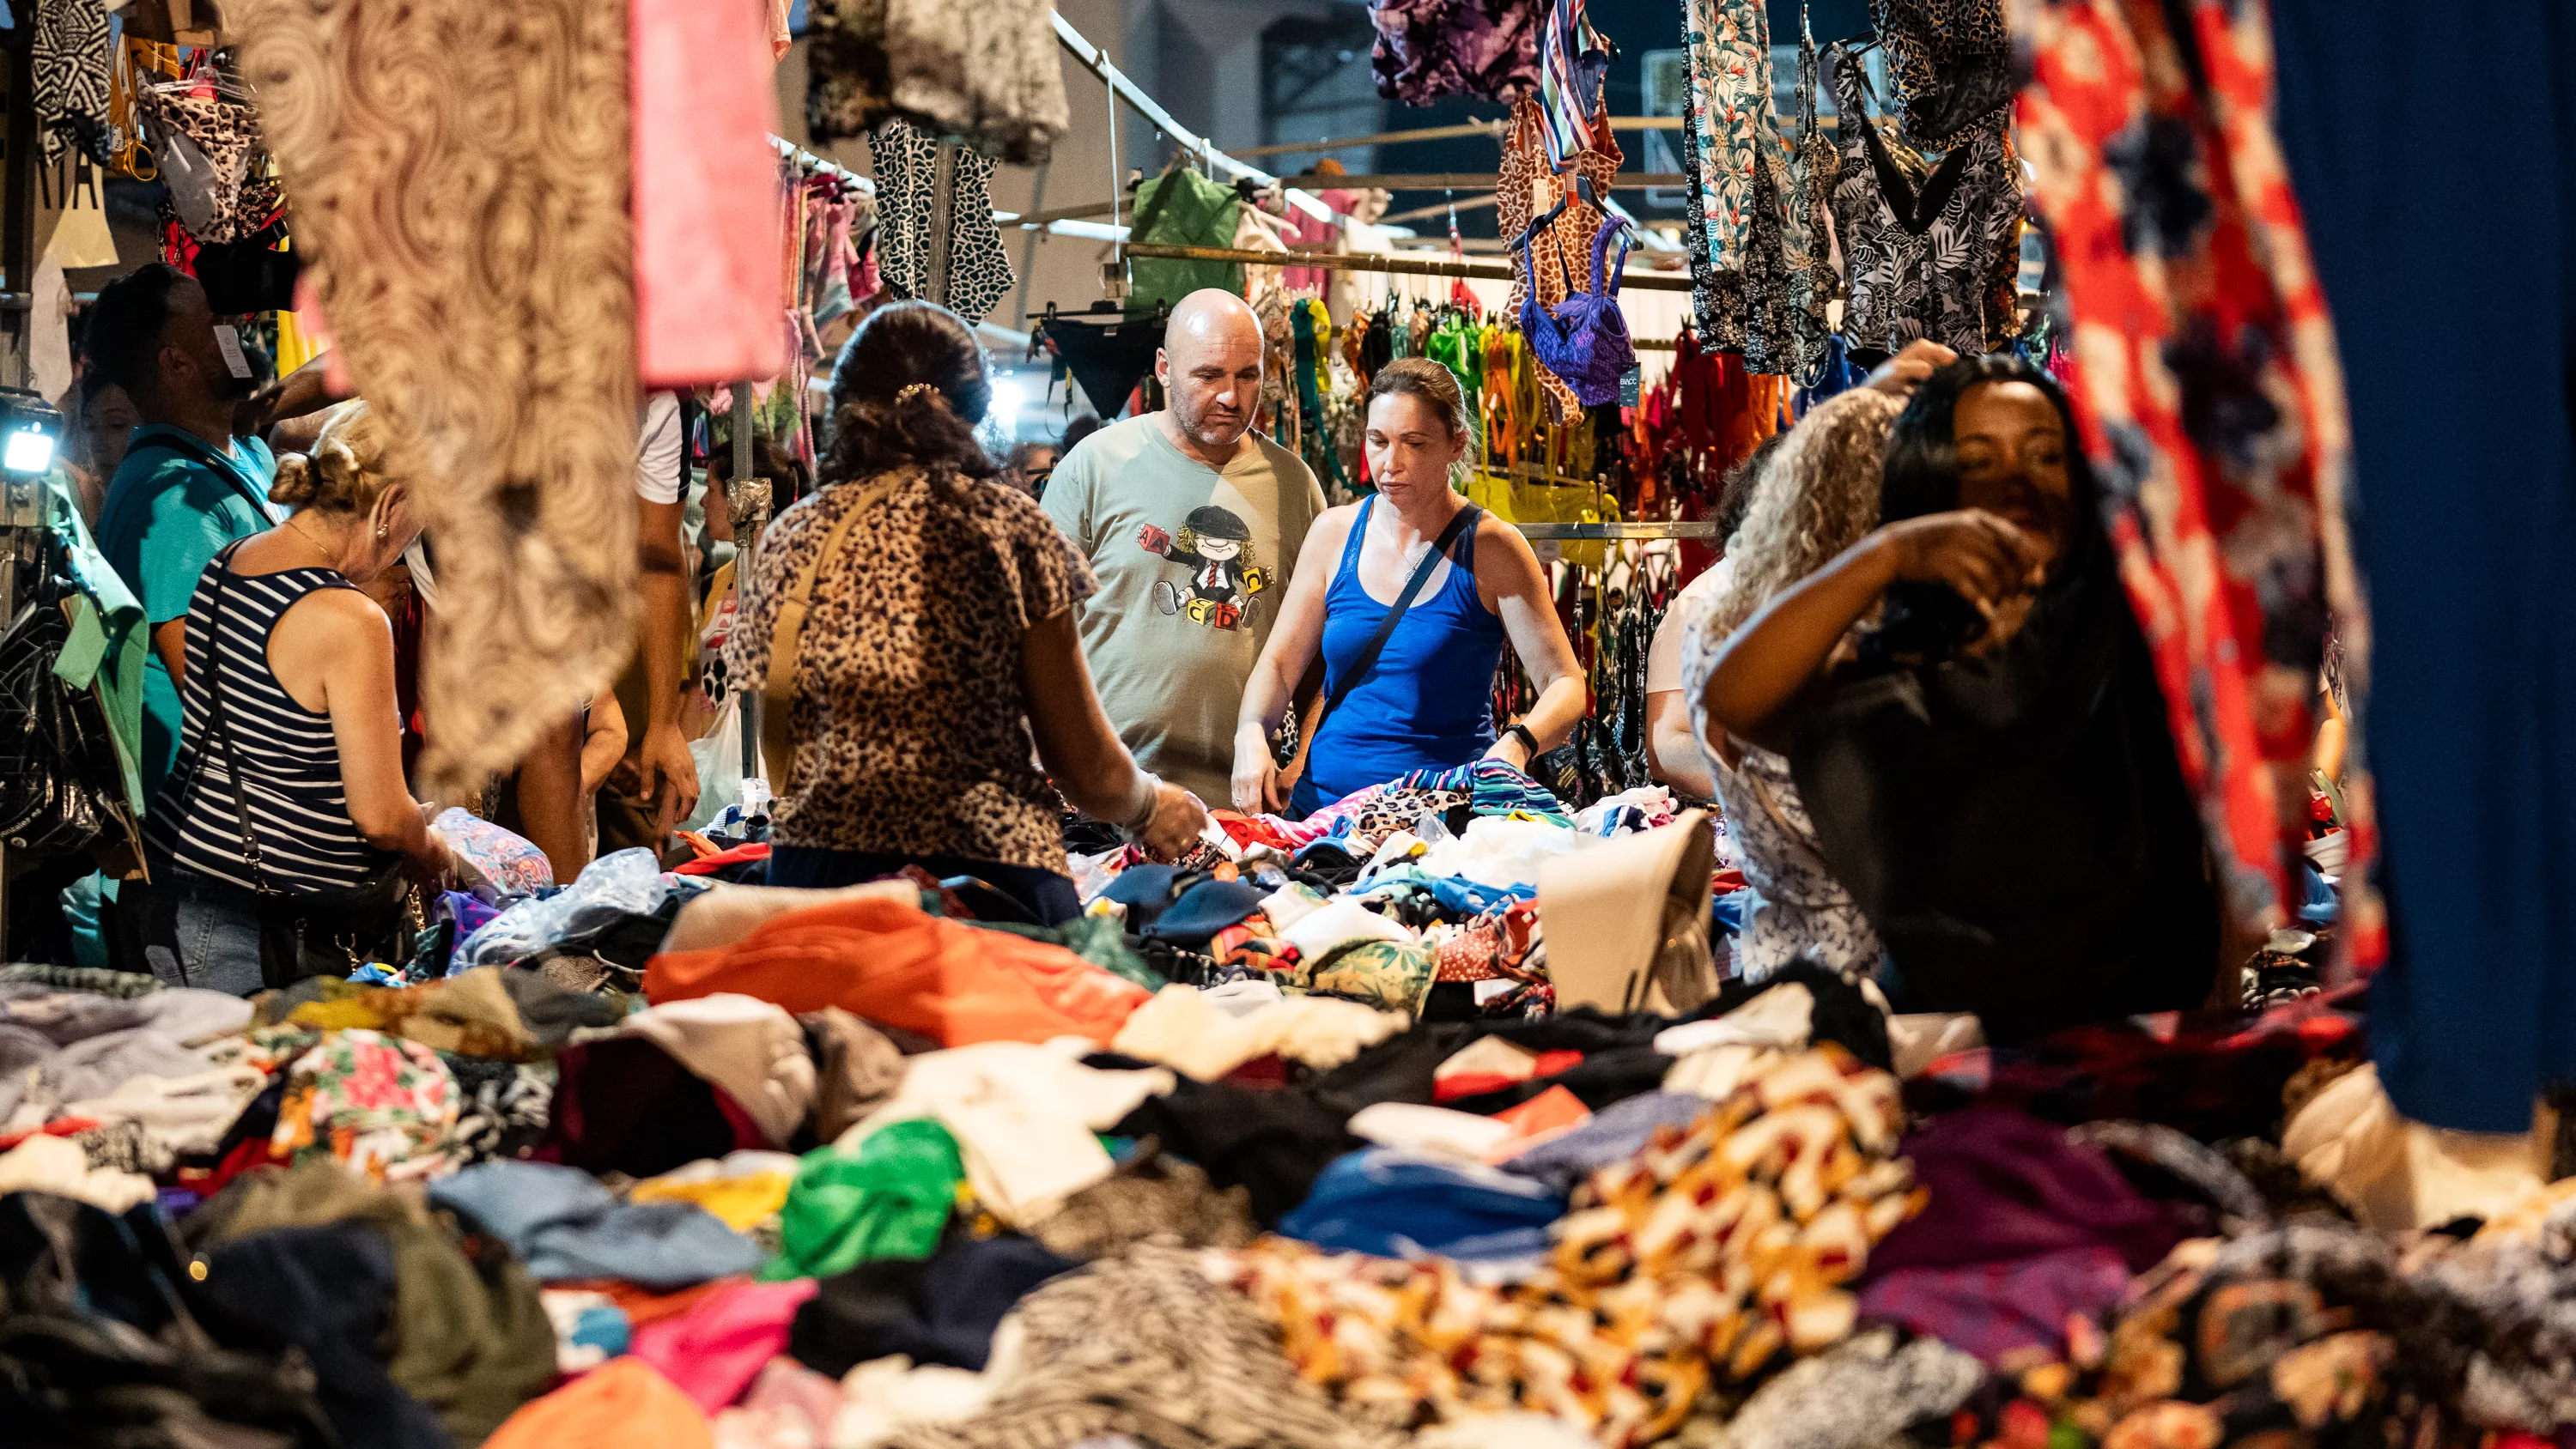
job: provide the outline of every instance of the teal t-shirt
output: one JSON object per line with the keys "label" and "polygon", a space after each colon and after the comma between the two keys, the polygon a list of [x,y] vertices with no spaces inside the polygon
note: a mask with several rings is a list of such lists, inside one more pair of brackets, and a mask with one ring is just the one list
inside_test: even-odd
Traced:
{"label": "teal t-shirt", "polygon": [[[228,452],[220,452],[195,436],[162,424],[137,428],[102,506],[96,540],[108,563],[141,601],[149,627],[185,617],[200,575],[223,546],[273,527],[278,516],[265,499],[275,473],[275,457],[263,439],[234,439]],[[182,700],[156,649],[145,666],[141,764],[146,802],[157,794],[178,754]]]}

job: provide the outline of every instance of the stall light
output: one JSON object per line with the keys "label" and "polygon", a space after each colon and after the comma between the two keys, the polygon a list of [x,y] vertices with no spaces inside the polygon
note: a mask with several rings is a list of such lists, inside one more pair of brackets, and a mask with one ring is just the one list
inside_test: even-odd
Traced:
{"label": "stall light", "polygon": [[1019,384],[1012,377],[993,377],[990,386],[991,395],[987,411],[988,418],[1000,427],[1007,429],[1015,425],[1018,412],[1024,402]]}
{"label": "stall light", "polygon": [[9,433],[4,452],[0,452],[0,470],[15,476],[35,476],[50,470],[55,449],[55,440],[51,435],[32,427]]}
{"label": "stall light", "polygon": [[34,391],[16,388],[0,388],[0,431],[5,431],[5,444],[0,444],[0,472],[12,477],[27,478],[45,475],[53,465],[62,419],[58,412]]}

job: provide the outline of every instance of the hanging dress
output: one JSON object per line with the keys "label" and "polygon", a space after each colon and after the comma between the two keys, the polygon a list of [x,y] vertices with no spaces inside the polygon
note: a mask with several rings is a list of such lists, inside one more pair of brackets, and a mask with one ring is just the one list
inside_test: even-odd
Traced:
{"label": "hanging dress", "polygon": [[1370,62],[1378,95],[1411,106],[1427,106],[1452,95],[1509,103],[1538,90],[1540,38],[1546,7],[1521,0],[1374,0],[1369,9],[1375,35]]}
{"label": "hanging dress", "polygon": [[1902,118],[1903,134],[1909,143],[1924,150],[1947,150],[2002,122],[2016,94],[2011,38],[2005,24],[2002,0],[1871,0],[1872,19],[1889,58],[1890,110]]}
{"label": "hanging dress", "polygon": [[1684,34],[1689,83],[1686,121],[1683,134],[1686,214],[1693,279],[1694,316],[1703,345],[1716,350],[1741,352],[1746,341],[1747,303],[1744,289],[1752,227],[1760,205],[1755,188],[1771,114],[1767,6],[1760,0],[1685,0]]}
{"label": "hanging dress", "polygon": [[[2067,298],[2087,340],[2070,396],[2095,473],[2103,479],[2125,578],[2167,699],[2169,722],[2232,906],[2249,926],[2285,924],[2298,871],[2274,793],[2284,770],[2300,793],[2314,737],[2311,707],[2330,602],[2347,629],[2359,626],[2347,599],[2329,599],[2329,580],[2353,574],[2338,558],[2343,397],[2334,340],[2271,128],[2260,9],[2249,34],[2224,28],[2174,35],[2151,10],[2089,2],[2044,7],[2024,34],[2034,71],[2018,117],[2038,165],[2035,198],[2049,221]],[[2159,138],[2152,179],[2137,181],[2135,136]],[[2194,80],[2201,55],[2226,61],[2227,85]]]}
{"label": "hanging dress", "polygon": [[966,6],[939,0],[812,0],[807,115],[810,137],[817,142],[866,134],[887,119],[906,119],[931,134],[957,136],[982,157],[1018,165],[1043,164],[1070,121],[1059,48],[1048,0],[979,0]]}
{"label": "hanging dress", "polygon": [[1918,185],[1908,175],[1868,111],[1859,65],[1839,44],[1828,51],[1840,122],[1840,174],[1832,195],[1831,214],[1850,280],[1842,333],[1855,358],[1870,359],[1895,352],[1916,338],[1931,338],[1964,355],[1982,355],[2019,330],[2009,297],[1998,299],[1993,289],[1998,265],[2017,242],[2023,202],[2001,128],[1982,129],[1943,156]]}
{"label": "hanging dress", "polygon": [[1832,337],[1829,304],[1845,295],[1842,279],[1835,266],[1829,199],[1839,177],[1838,153],[1833,138],[1818,121],[1820,78],[1816,46],[1802,5],[1798,87],[1799,135],[1790,172],[1786,241],[1789,263],[1794,272],[1790,288],[1799,353],[1795,375],[1802,384],[1813,384]]}

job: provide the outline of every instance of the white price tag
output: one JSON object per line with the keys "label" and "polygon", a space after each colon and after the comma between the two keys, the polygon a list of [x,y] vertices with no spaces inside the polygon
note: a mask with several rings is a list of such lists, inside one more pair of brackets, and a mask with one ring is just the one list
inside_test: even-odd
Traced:
{"label": "white price tag", "polygon": [[232,376],[238,379],[247,379],[254,375],[235,327],[230,324],[216,323],[213,327],[214,336],[225,363]]}

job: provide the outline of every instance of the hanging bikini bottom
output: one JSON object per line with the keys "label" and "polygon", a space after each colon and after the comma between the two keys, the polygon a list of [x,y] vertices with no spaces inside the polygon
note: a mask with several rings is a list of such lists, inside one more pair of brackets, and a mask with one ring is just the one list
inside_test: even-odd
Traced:
{"label": "hanging bikini bottom", "polygon": [[195,259],[196,273],[207,294],[209,309],[218,316],[293,309],[296,283],[303,265],[298,253],[270,250],[286,234],[283,226],[275,226],[239,242],[205,244]]}
{"label": "hanging bikini bottom", "polygon": [[1126,405],[1130,394],[1151,370],[1164,328],[1151,320],[1142,318],[1092,324],[1059,316],[1046,322],[1043,329],[1102,421],[1113,420]]}

